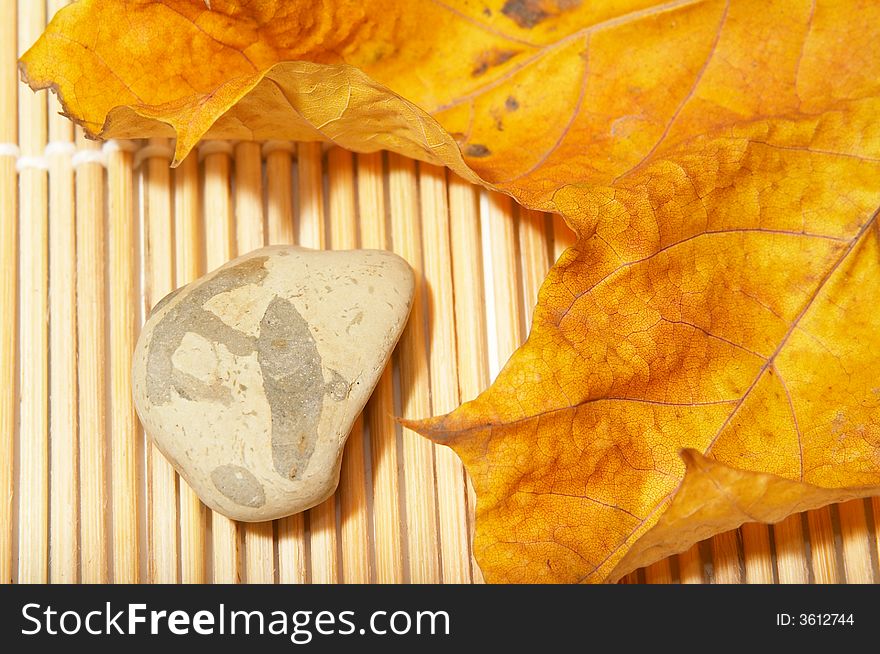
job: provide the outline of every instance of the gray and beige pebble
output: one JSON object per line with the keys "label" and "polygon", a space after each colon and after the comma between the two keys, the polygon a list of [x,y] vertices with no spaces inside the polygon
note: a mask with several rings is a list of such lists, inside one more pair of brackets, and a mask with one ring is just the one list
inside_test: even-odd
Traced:
{"label": "gray and beige pebble", "polygon": [[132,377],[135,406],[147,432],[206,505],[230,518],[247,521],[269,520],[302,511],[325,500],[337,487],[343,447],[349,432],[377,382],[406,323],[412,302],[414,279],[408,264],[392,253],[371,250],[318,251],[290,246],[270,246],[245,255],[167,296],[153,310],[140,335],[134,355]]}

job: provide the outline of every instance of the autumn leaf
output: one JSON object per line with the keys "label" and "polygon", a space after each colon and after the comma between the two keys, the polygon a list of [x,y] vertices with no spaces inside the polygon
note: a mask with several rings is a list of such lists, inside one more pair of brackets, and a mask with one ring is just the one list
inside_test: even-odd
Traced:
{"label": "autumn leaf", "polygon": [[750,1],[600,2],[509,0],[494,2],[326,2],[320,12],[303,2],[105,2],[82,0],[62,12],[22,62],[31,85],[57,87],[69,115],[100,136],[177,134],[178,159],[202,137],[327,139],[356,150],[390,149],[447,166],[470,179],[509,193],[528,206],[561,212],[580,237],[553,268],[540,292],[531,334],[487,391],[451,414],[413,425],[462,456],[479,496],[475,551],[488,581],[604,582],[747,520],[776,521],[791,512],[880,491],[880,226],[880,6],[875,2]]}

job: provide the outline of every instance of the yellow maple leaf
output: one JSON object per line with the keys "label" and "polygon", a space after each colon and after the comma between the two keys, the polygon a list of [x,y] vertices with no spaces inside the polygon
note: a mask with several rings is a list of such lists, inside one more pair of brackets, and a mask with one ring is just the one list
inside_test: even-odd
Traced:
{"label": "yellow maple leaf", "polygon": [[880,229],[876,220],[880,190],[880,5],[869,0],[840,2],[724,0],[597,2],[557,0],[327,2],[319,12],[306,2],[82,1],[61,12],[22,63],[33,87],[57,87],[68,113],[96,135],[177,134],[178,160],[202,137],[327,139],[361,152],[385,148],[447,166],[469,179],[509,193],[528,206],[562,212],[580,238],[552,270],[540,293],[531,334],[487,392],[449,415],[414,425],[432,438],[457,450],[473,479],[479,496],[475,550],[489,581],[607,581],[745,520],[775,521],[794,511],[880,491]]}

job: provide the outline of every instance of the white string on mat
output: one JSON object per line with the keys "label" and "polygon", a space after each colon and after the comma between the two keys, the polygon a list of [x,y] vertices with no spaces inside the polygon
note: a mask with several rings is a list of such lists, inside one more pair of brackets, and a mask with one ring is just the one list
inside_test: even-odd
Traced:
{"label": "white string on mat", "polygon": [[95,163],[103,166],[107,166],[107,153],[102,150],[96,150],[84,149],[76,152],[72,158],[72,164],[74,168],[87,163]]}
{"label": "white string on mat", "polygon": [[18,157],[16,164],[16,170],[20,173],[29,170],[37,170],[48,171],[48,161],[47,157],[41,155],[37,156],[30,156],[22,155]]}
{"label": "white string on mat", "polygon": [[[11,157],[15,159],[17,171],[32,170],[48,171],[49,167],[49,158],[55,156],[70,156],[73,168],[88,164],[98,164],[104,167],[108,166],[108,155],[113,152],[129,152],[134,154],[133,168],[137,168],[150,158],[159,157],[170,161],[174,158],[175,148],[168,144],[149,144],[142,147],[137,140],[106,140],[100,150],[90,149],[78,149],[74,143],[67,141],[54,141],[47,143],[41,155],[22,155],[20,147],[14,143],[0,143],[0,157]],[[206,156],[218,153],[234,156],[236,142],[225,140],[208,140],[200,143],[197,149],[199,162],[203,161]],[[268,140],[261,145],[261,155],[264,159],[274,152],[283,151],[295,156],[297,151],[293,142],[282,140]]]}
{"label": "white string on mat", "polygon": [[0,143],[0,156],[12,157],[17,159],[21,156],[21,152],[19,146],[13,143]]}
{"label": "white string on mat", "polygon": [[72,157],[72,164],[74,168],[87,164],[98,164],[106,168],[109,163],[109,155],[114,152],[137,152],[139,148],[137,142],[128,140],[109,140],[102,143],[101,150],[85,149],[78,150]]}
{"label": "white string on mat", "polygon": [[233,156],[235,151],[233,143],[225,140],[210,140],[204,141],[198,146],[198,158],[200,162],[203,161],[206,156],[217,153],[227,154],[229,156]]}
{"label": "white string on mat", "polygon": [[73,142],[65,141],[51,141],[44,146],[43,156],[47,158],[55,156],[73,156],[77,150],[75,145]]}
{"label": "white string on mat", "polygon": [[26,170],[36,170],[49,171],[49,158],[60,156],[72,156],[76,149],[75,145],[71,142],[65,141],[50,141],[44,146],[42,155],[19,155],[16,164],[16,169],[20,173]]}
{"label": "white string on mat", "polygon": [[107,153],[116,152],[126,152],[133,153],[140,149],[140,146],[137,141],[131,140],[114,140],[116,139],[103,142],[102,150]]}
{"label": "white string on mat", "polygon": [[280,151],[289,153],[290,154],[295,154],[295,148],[292,142],[281,140],[269,140],[262,145],[261,154],[264,159],[268,157],[272,153]]}
{"label": "white string on mat", "polygon": [[57,156],[71,156],[71,163],[74,168],[86,163],[96,163],[106,167],[108,153],[116,151],[124,151],[133,152],[138,151],[137,143],[130,141],[109,140],[104,142],[100,150],[86,149],[78,149],[74,143],[67,141],[51,141],[44,146],[42,155],[22,155],[19,145],[12,143],[0,143],[0,156],[8,156],[16,159],[16,168],[19,173],[26,170],[38,170],[47,171],[49,167],[49,158]]}
{"label": "white string on mat", "polygon": [[165,144],[149,144],[136,150],[133,165],[135,169],[139,168],[142,163],[152,158],[162,158],[170,161],[174,156],[174,148]]}

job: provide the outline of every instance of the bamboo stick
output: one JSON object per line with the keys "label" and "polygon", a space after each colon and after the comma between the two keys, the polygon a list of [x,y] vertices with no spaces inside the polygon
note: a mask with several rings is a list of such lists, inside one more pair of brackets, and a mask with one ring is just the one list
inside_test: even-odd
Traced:
{"label": "bamboo stick", "polygon": [[642,570],[637,570],[628,574],[621,579],[618,583],[623,584],[630,585],[643,583],[643,575],[641,574]]}
{"label": "bamboo stick", "polygon": [[[425,350],[425,307],[423,295],[424,282],[419,214],[414,162],[394,153],[388,155],[389,167],[388,177],[393,250],[408,261],[414,270],[416,281],[412,312],[398,349],[401,396],[401,414],[407,418],[422,418],[430,415],[429,380],[428,362]],[[409,579],[413,583],[437,583],[441,580],[437,526],[436,487],[434,468],[434,447],[432,443],[409,429],[403,427],[401,434],[406,513]]]}
{"label": "bamboo stick", "polygon": [[840,518],[840,527],[842,542],[842,552],[846,584],[869,584],[874,582],[872,568],[865,502],[860,499],[856,499],[837,505]]}
{"label": "bamboo stick", "polygon": [[[7,584],[13,581],[13,554],[15,479],[16,400],[18,396],[16,359],[17,345],[17,269],[18,219],[16,159],[12,153],[0,155],[0,313],[3,317],[3,324],[0,330],[0,388],[6,389],[0,395],[0,583]],[[18,143],[18,82],[16,66],[17,54],[17,10],[15,0],[1,0],[0,5],[0,117],[0,142],[11,144]]]}
{"label": "bamboo stick", "polygon": [[711,540],[711,544],[713,560],[713,583],[724,584],[737,584],[742,583],[741,555],[738,533],[735,529],[715,536]]}
{"label": "bamboo stick", "polygon": [[[236,146],[235,161],[236,196],[235,200],[236,214],[237,254],[241,255],[264,246],[262,192],[262,164],[260,152],[260,145],[254,142],[242,142]],[[269,521],[257,523],[246,523],[242,525],[245,545],[246,577],[247,583],[260,583],[265,584],[274,582],[274,558],[273,524]]]}
{"label": "bamboo stick", "polygon": [[779,583],[801,584],[809,582],[809,566],[806,554],[803,519],[802,514],[794,514],[773,526],[774,541]]}
{"label": "bamboo stick", "polygon": [[[77,349],[75,336],[77,332],[77,227],[74,211],[74,172],[71,157],[74,148],[72,123],[59,114],[60,107],[55,96],[48,97],[51,110],[49,118],[49,141],[53,146],[47,152],[49,171],[49,326],[50,382],[49,481],[49,578],[52,583],[76,583],[79,567],[77,546],[78,504]],[[57,3],[50,2],[49,7],[51,13]]]}
{"label": "bamboo stick", "polygon": [[[320,143],[299,143],[298,148],[299,227],[298,244],[308,248],[325,249],[325,225],[323,195],[322,149]],[[337,583],[339,579],[338,553],[338,538],[336,524],[336,497],[332,496],[309,511],[308,516],[310,539],[311,569],[311,582],[316,583]]]}
{"label": "bamboo stick", "polygon": [[137,456],[142,441],[131,394],[131,358],[135,343],[136,299],[135,268],[137,264],[135,241],[136,230],[133,200],[133,158],[131,152],[115,151],[109,153],[108,164],[110,259],[110,408],[112,516],[111,561],[113,581],[117,583],[136,583],[139,579],[140,543],[138,525],[139,510]]}
{"label": "bamboo stick", "polygon": [[235,205],[235,216],[237,255],[241,255],[264,246],[263,204],[262,191],[262,163],[259,143],[246,141],[235,145],[235,184],[236,188]]}
{"label": "bamboo stick", "polygon": [[[358,416],[353,426],[344,450],[339,488],[342,582],[347,583],[369,583],[371,579],[369,536],[369,523],[365,469],[365,438],[362,416]],[[332,148],[328,154],[330,243],[332,249],[343,250],[358,248],[358,232],[356,211],[353,154],[340,148]]]}
{"label": "bamboo stick", "polygon": [[490,235],[491,251],[491,273],[493,280],[493,299],[496,328],[496,337],[499,364],[503,365],[524,340],[524,315],[522,297],[517,285],[519,279],[515,215],[513,203],[510,197],[493,192],[489,197],[487,218]]}
{"label": "bamboo stick", "polygon": [[[401,501],[398,471],[399,462],[397,428],[393,416],[393,390],[392,365],[389,364],[381,376],[365,410],[365,421],[368,426],[370,441],[373,523],[372,527],[373,547],[375,554],[375,582],[380,583],[401,583],[404,579],[403,554],[401,528]],[[374,153],[358,155],[358,215],[361,244],[363,248],[384,249],[389,247],[386,223],[382,154]]]}
{"label": "bamboo stick", "polygon": [[[270,244],[284,244],[293,243],[295,231],[293,206],[291,153],[294,146],[275,142],[275,148],[267,154],[266,172],[268,193],[267,212],[267,230]],[[307,577],[304,514],[300,513],[275,522],[278,563],[278,579],[280,583],[304,583]]]}
{"label": "bamboo stick", "polygon": [[656,562],[644,568],[645,580],[647,584],[670,584],[674,582],[672,570],[671,560],[668,558]]}
{"label": "bamboo stick", "polygon": [[[199,174],[197,155],[193,153],[186,158],[174,172],[175,287],[179,288],[195,280],[204,273],[204,235],[200,225]],[[206,582],[206,509],[192,488],[181,478],[179,484],[180,540],[181,583],[200,584]]]}
{"label": "bamboo stick", "polygon": [[[20,379],[19,518],[18,583],[45,583],[48,578],[48,502],[49,498],[48,469],[49,462],[48,439],[48,240],[47,171],[29,167],[20,172],[20,197],[28,199],[19,206],[20,234],[20,358],[21,364]],[[47,141],[47,109],[45,92],[34,93],[26,89],[19,96],[19,142],[23,156],[41,156]],[[45,26],[45,2],[21,2],[19,8],[19,45],[23,50],[36,40]]]}
{"label": "bamboo stick", "polygon": [[809,532],[811,557],[811,566],[813,573],[813,582],[821,584],[840,583],[841,577],[837,559],[830,507],[824,507],[807,513],[807,523]]}
{"label": "bamboo stick", "polygon": [[[204,212],[207,271],[213,271],[231,259],[232,252],[233,215],[230,194],[230,155],[224,151],[214,151],[204,156]],[[210,517],[213,551],[213,583],[239,583],[240,556],[238,527],[237,523],[216,512],[210,512]],[[213,146],[219,145],[214,141]]]}
{"label": "bamboo stick", "polygon": [[307,582],[309,577],[307,563],[308,554],[305,535],[304,512],[276,521],[278,558],[278,579],[281,584],[303,584]]}
{"label": "bamboo stick", "polygon": [[[445,169],[422,163],[419,167],[419,182],[423,231],[423,247],[426,287],[424,302],[428,320],[429,364],[432,414],[445,414],[455,409],[460,402],[455,331],[456,320],[454,303],[448,300],[454,296],[453,289],[450,236],[450,222]],[[435,458],[442,578],[444,583],[471,583],[471,571],[468,535],[467,489],[463,465],[455,453],[448,447],[434,447]]]}
{"label": "bamboo stick", "polygon": [[322,147],[320,143],[298,143],[297,149],[298,155],[297,168],[299,200],[297,243],[302,246],[322,250],[325,246],[325,226],[323,192]]}
{"label": "bamboo stick", "polygon": [[704,583],[703,570],[703,563],[699,544],[696,544],[688,550],[678,555],[679,573],[679,579],[682,584],[700,584]]}
{"label": "bamboo stick", "polygon": [[[81,578],[84,583],[106,583],[108,579],[107,522],[107,484],[105,462],[107,443],[106,370],[105,366],[106,326],[107,313],[105,290],[106,265],[104,171],[102,165],[96,162],[83,162],[77,168],[76,184],[77,230],[76,244],[77,256],[77,304],[78,308],[80,464],[80,554]],[[78,135],[78,144],[83,150],[99,151],[99,146]]]}
{"label": "bamboo stick", "polygon": [[[145,306],[150,309],[173,290],[174,280],[171,190],[169,160],[156,154],[148,159],[146,166],[144,215],[146,240],[146,262],[148,282]],[[149,542],[148,561],[150,579],[155,583],[176,583],[178,579],[178,520],[176,487],[177,476],[172,466],[151,441],[148,447],[148,471]],[[150,145],[156,147],[168,147],[167,139],[150,138]]]}
{"label": "bamboo stick", "polygon": [[756,523],[747,523],[741,526],[743,553],[743,560],[746,583],[755,584],[768,584],[775,583],[773,557],[770,540],[770,531],[767,525]]}
{"label": "bamboo stick", "polygon": [[[455,175],[450,174],[448,184],[452,273],[454,294],[457,359],[459,366],[459,393],[461,400],[471,400],[489,384],[489,363],[486,318],[486,301],[484,287],[479,208],[479,192],[475,187]],[[467,496],[469,531],[469,544],[472,582],[483,583],[482,573],[473,556],[471,544],[475,525],[476,496],[472,483],[467,479]]]}
{"label": "bamboo stick", "polygon": [[519,214],[519,239],[521,250],[521,258],[523,285],[523,306],[527,331],[531,326],[534,309],[537,302],[538,292],[550,268],[549,251],[548,245],[552,245],[552,235],[547,228],[547,216],[543,213],[520,207]]}
{"label": "bamboo stick", "polygon": [[291,154],[293,145],[276,143],[274,148],[266,155],[267,201],[267,232],[269,244],[289,244],[294,242],[293,194]]}
{"label": "bamboo stick", "polygon": [[873,552],[872,559],[877,562],[878,568],[875,568],[875,583],[880,583],[880,497],[876,496],[865,502],[869,504],[868,510],[873,513],[873,532],[870,536],[872,543]]}

